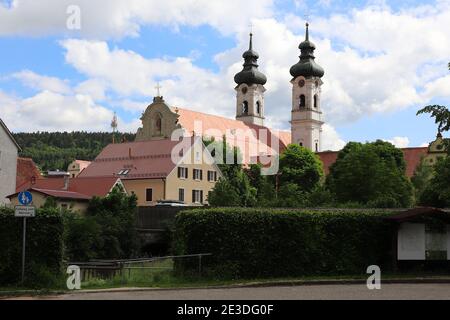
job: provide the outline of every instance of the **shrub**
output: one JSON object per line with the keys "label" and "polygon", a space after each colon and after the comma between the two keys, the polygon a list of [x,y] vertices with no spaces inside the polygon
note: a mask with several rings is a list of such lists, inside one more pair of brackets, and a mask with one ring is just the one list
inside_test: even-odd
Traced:
{"label": "shrub", "polygon": [[[58,211],[50,208],[38,210],[36,217],[27,219],[26,263],[26,285],[31,286],[38,286],[55,285],[61,275],[63,260],[63,224],[62,219]],[[22,250],[22,219],[14,217],[13,210],[2,208],[0,211],[0,285],[13,285],[19,283],[21,276]]]}
{"label": "shrub", "polygon": [[[212,253],[212,256],[204,259],[203,263],[205,274],[218,278],[242,278],[287,277],[328,274],[364,274],[368,265],[379,265],[385,268],[389,266],[393,229],[390,223],[382,218],[389,213],[378,210],[318,210],[314,211],[300,210],[252,209],[232,208],[220,209],[199,209],[182,212],[176,217],[174,250],[179,255],[205,253]],[[175,266],[177,273],[189,274],[197,272],[198,264],[178,261]]]}

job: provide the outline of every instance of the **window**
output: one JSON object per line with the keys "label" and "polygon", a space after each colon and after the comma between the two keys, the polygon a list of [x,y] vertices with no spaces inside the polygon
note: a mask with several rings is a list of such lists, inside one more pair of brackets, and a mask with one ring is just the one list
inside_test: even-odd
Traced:
{"label": "window", "polygon": [[316,94],[314,97],[314,108],[316,108],[317,110],[318,106],[318,97]]}
{"label": "window", "polygon": [[242,105],[242,113],[245,115],[247,115],[249,111],[248,104],[247,100],[246,102],[245,100]]}
{"label": "window", "polygon": [[129,175],[127,174],[131,171],[128,169],[123,169],[119,171],[118,175],[125,175],[123,176]]}
{"label": "window", "polygon": [[299,106],[301,108],[305,108],[306,106],[306,99],[305,95],[301,95],[300,97],[300,101]]}
{"label": "window", "polygon": [[149,188],[151,189],[146,189],[146,201],[148,202],[152,202],[153,200],[153,189]]}
{"label": "window", "polygon": [[179,167],[178,170],[178,178],[183,179],[188,179],[188,169],[183,167]]}
{"label": "window", "polygon": [[202,204],[203,202],[203,191],[201,190],[193,190],[192,193],[192,201],[193,203]]}
{"label": "window", "polygon": [[202,180],[203,178],[203,173],[202,175],[203,171],[200,169],[193,169],[193,174],[194,180]]}
{"label": "window", "polygon": [[180,201],[184,202],[185,200],[185,190],[181,188],[179,190],[179,201]]}
{"label": "window", "polygon": [[319,147],[317,141],[315,144],[315,152],[319,152]]}
{"label": "window", "polygon": [[156,133],[160,135],[162,130],[162,121],[160,117],[158,117],[156,121]]}
{"label": "window", "polygon": [[258,101],[256,105],[257,105],[257,114],[260,115],[261,113],[261,103]]}
{"label": "window", "polygon": [[215,171],[208,171],[208,182],[213,182],[217,181],[217,172]]}

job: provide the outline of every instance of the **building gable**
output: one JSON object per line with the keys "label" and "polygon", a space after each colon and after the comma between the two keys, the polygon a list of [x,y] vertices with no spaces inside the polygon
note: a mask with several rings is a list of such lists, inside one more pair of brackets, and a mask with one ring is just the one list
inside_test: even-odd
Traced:
{"label": "building gable", "polygon": [[141,118],[142,123],[142,127],[138,129],[135,142],[138,142],[142,141],[159,140],[170,138],[173,132],[177,129],[182,129],[178,122],[179,116],[171,110],[169,106],[165,102],[162,97],[156,97],[151,105],[149,105]]}

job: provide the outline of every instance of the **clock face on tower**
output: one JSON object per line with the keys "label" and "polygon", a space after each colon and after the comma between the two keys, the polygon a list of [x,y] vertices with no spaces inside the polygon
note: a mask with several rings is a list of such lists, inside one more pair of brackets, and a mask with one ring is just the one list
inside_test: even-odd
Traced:
{"label": "clock face on tower", "polygon": [[305,85],[305,79],[304,81],[303,79],[299,81],[299,85],[300,87],[304,87]]}

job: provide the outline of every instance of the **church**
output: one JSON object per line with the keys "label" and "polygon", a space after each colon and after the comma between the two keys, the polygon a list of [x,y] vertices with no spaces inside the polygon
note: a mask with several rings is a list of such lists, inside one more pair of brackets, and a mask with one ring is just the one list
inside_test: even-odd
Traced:
{"label": "church", "polygon": [[259,54],[253,49],[253,34],[250,34],[249,48],[243,55],[244,62],[242,71],[236,74],[234,78],[236,85],[236,118],[232,119],[193,111],[182,108],[169,106],[160,95],[155,97],[153,102],[142,115],[142,127],[138,129],[136,141],[145,141],[169,139],[176,130],[182,130],[185,136],[200,136],[207,139],[218,140],[226,139],[227,144],[238,147],[242,155],[244,164],[261,163],[265,164],[278,155],[291,143],[296,143],[315,152],[320,152],[322,145],[322,128],[323,124],[321,106],[321,88],[323,84],[321,79],[324,75],[324,69],[316,63],[314,53],[316,47],[309,39],[309,25],[306,24],[306,37],[299,47],[301,53],[299,62],[292,66],[290,71],[292,78],[292,107],[291,132],[274,130],[265,126],[265,97],[267,77],[258,68]]}
{"label": "church", "polygon": [[[138,196],[138,206],[152,206],[163,200],[168,201],[175,200],[190,205],[201,205],[208,204],[208,194],[223,175],[218,165],[223,163],[223,156],[205,145],[203,141],[225,142],[227,146],[238,148],[241,156],[239,161],[245,165],[261,163],[265,175],[279,174],[278,157],[292,142],[316,153],[323,162],[325,174],[328,174],[330,166],[336,161],[338,152],[322,151],[322,128],[324,124],[321,103],[324,69],[316,63],[314,54],[316,47],[310,40],[309,26],[307,23],[305,39],[299,46],[301,59],[290,68],[292,92],[291,131],[274,130],[265,126],[265,97],[267,78],[258,68],[259,54],[253,49],[253,35],[250,34],[249,49],[243,53],[244,62],[242,70],[234,76],[236,94],[235,119],[218,116],[169,105],[159,93],[143,113],[141,119],[142,125],[138,130],[134,142],[108,145],[81,173],[78,167],[74,168],[74,174],[81,178],[106,177],[116,177],[121,179],[127,192]],[[411,178],[424,157],[430,163],[446,153],[442,149],[442,135],[427,148],[402,148],[407,166],[407,175]],[[188,147],[180,159],[173,161],[173,155],[179,152],[177,147],[184,141],[188,141]],[[203,157],[210,161],[196,163],[193,159],[199,159]],[[226,164],[234,164],[235,159],[227,160]]]}
{"label": "church", "polygon": [[[310,40],[309,24],[307,22],[305,40],[299,44],[300,54],[300,60],[290,68],[292,92],[291,131],[278,131],[265,126],[265,97],[267,78],[258,68],[259,54],[253,49],[253,34],[250,34],[249,49],[243,53],[244,62],[242,70],[234,76],[236,96],[236,117],[232,119],[170,106],[164,100],[161,96],[155,97],[153,102],[142,115],[142,127],[138,129],[136,141],[147,141],[165,139],[170,139],[174,131],[183,131],[185,136],[199,136],[211,140],[225,140],[228,145],[238,147],[242,155],[243,164],[261,163],[264,167],[273,166],[274,159],[291,143],[298,144],[316,153],[324,164],[324,170],[327,175],[330,167],[336,160],[338,152],[322,150],[322,128],[324,124],[321,101],[322,88],[325,71],[315,60],[316,45]],[[445,152],[438,147],[442,145],[442,136],[438,135],[437,140],[431,143],[429,147],[407,148],[402,148],[407,166],[407,175],[411,178],[423,158],[427,158],[426,163],[432,164],[436,157],[445,156]],[[276,166],[267,174],[275,174],[279,170]]]}

